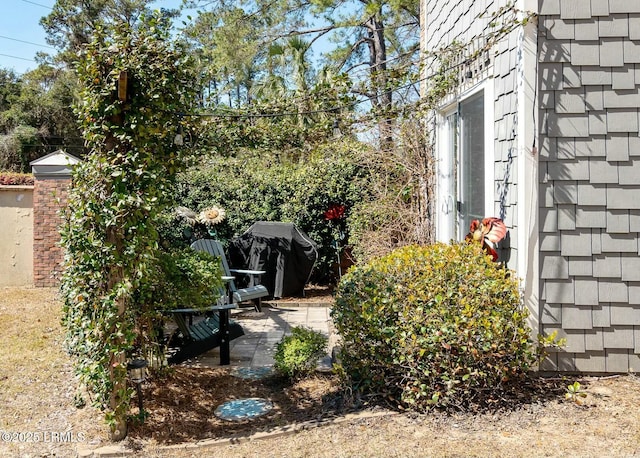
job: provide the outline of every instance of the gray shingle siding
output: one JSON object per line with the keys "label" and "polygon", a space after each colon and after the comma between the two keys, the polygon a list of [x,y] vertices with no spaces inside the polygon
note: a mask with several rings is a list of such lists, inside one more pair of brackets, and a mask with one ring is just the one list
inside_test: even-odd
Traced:
{"label": "gray shingle siding", "polygon": [[611,326],[610,311],[610,306],[601,304],[592,308],[592,320],[594,328],[607,328]]}
{"label": "gray shingle siding", "polygon": [[561,18],[566,19],[591,19],[591,5],[589,1],[581,0],[561,0],[560,3],[560,12]]}
{"label": "gray shingle siding", "polygon": [[612,85],[612,73],[611,69],[605,68],[598,66],[582,66],[584,67],[579,67],[575,70],[580,72],[581,80],[582,85],[586,86],[593,85]]}
{"label": "gray shingle siding", "polygon": [[630,233],[630,225],[629,212],[625,210],[608,210],[606,216],[606,231],[609,233]]}
{"label": "gray shingle siding", "polygon": [[[586,278],[576,278],[574,282],[575,292],[575,304],[569,304],[565,305],[567,310],[571,310],[571,315],[583,315],[582,321],[587,321],[591,324],[587,327],[581,328],[578,329],[590,329],[592,326],[591,306],[587,309],[578,307],[581,306],[589,306],[598,305],[598,282],[596,279]],[[575,323],[581,320],[577,317],[574,321]]]}
{"label": "gray shingle siding", "polygon": [[584,206],[582,207],[578,207],[576,211],[576,228],[603,228],[607,226],[606,209],[600,206]]}
{"label": "gray shingle siding", "polygon": [[597,18],[595,17],[602,16],[607,16],[610,14],[608,1],[596,0],[591,0],[591,11],[592,17]]}
{"label": "gray shingle siding", "polygon": [[[592,275],[598,279],[605,278],[620,278],[622,270],[621,269],[621,261],[620,256],[608,255],[610,256],[601,255],[593,256],[593,273]],[[595,297],[597,300],[597,295]]]}
{"label": "gray shingle siding", "polygon": [[[593,275],[593,259],[590,257],[568,257],[569,268],[568,272],[570,276],[574,277],[579,276],[585,276],[589,277]],[[597,283],[596,285],[596,292],[597,290]],[[595,296],[597,299],[597,294]],[[558,241],[559,243],[559,236]]]}
{"label": "gray shingle siding", "polygon": [[640,13],[640,0],[609,0],[609,10],[610,14],[621,13]]}
{"label": "gray shingle siding", "polygon": [[[578,182],[578,205],[582,205],[587,206],[591,205],[598,206],[605,206],[607,202],[606,186],[602,184],[597,184],[585,182]],[[640,217],[639,219],[639,227],[640,225]]]}
{"label": "gray shingle siding", "polygon": [[[461,81],[458,94],[482,82],[493,87],[486,93],[493,93],[494,146],[490,152],[494,160],[493,170],[495,179],[493,199],[495,210],[486,209],[487,216],[502,216],[508,226],[512,240],[509,259],[509,266],[515,266],[518,261],[518,252],[515,243],[518,232],[517,222],[518,196],[517,176],[518,162],[518,151],[522,148],[517,137],[518,125],[517,115],[518,107],[518,90],[522,82],[516,68],[521,57],[519,50],[522,41],[520,31],[516,30],[497,43],[489,54],[489,66],[484,66],[484,72]],[[468,43],[492,29],[490,15],[508,4],[508,0],[489,0],[481,2],[473,0],[423,0],[421,5],[424,19],[422,43],[425,50],[438,50],[455,40],[462,43]],[[567,91],[571,91],[571,83],[582,93],[579,74],[563,74],[562,61],[568,61],[569,48],[560,43],[557,48],[548,49],[547,62],[540,62],[540,71],[547,73],[549,85],[548,94],[552,97],[556,96],[555,90],[564,86],[563,79],[567,79]],[[572,37],[573,23],[568,24],[569,29],[561,30],[565,24],[560,18],[551,18],[548,24],[550,30],[557,31],[559,37],[565,36],[567,45]],[[567,109],[585,113],[584,102],[577,93],[567,92]],[[443,101],[443,105],[456,102],[456,93],[450,99]],[[556,100],[547,100],[549,107],[555,108]],[[557,213],[553,225],[557,228]],[[579,105],[572,106],[572,101]]]}
{"label": "gray shingle siding", "polygon": [[598,33],[599,37],[628,37],[629,30],[628,23],[628,16],[621,14],[611,14],[608,16],[604,16],[597,21],[598,25]]}
{"label": "gray shingle siding", "polygon": [[[518,251],[514,240],[527,229],[517,227],[519,177],[515,173],[520,153],[525,147],[517,135],[517,126],[535,122],[538,133],[538,232],[540,301],[538,315],[541,333],[558,332],[558,336],[567,338],[567,346],[547,357],[540,368],[551,371],[624,372],[631,367],[640,368],[640,136],[640,0],[539,0],[537,82],[537,120],[527,113],[524,119],[518,119],[518,87],[524,84],[517,70],[520,43],[517,31],[497,43],[491,51],[491,62],[485,74],[487,84],[493,84],[494,133],[495,212],[504,216],[512,235],[511,267],[517,265]],[[423,0],[424,40],[427,50],[436,50],[456,40],[463,42],[487,29],[488,14],[479,18],[480,13],[494,11],[507,4],[507,0]],[[481,77],[461,84],[459,93],[479,82]]]}
{"label": "gray shingle siding", "polygon": [[545,91],[543,103],[539,103],[541,118],[547,125],[540,125],[540,163],[545,169],[540,175],[540,257],[541,311],[548,314],[550,308],[561,304],[560,322],[551,319],[541,320],[543,333],[563,328],[572,341],[570,347],[547,359],[542,368],[562,371],[562,367],[593,372],[627,371],[632,361],[640,368],[640,160],[640,0],[539,0],[539,63],[548,67],[538,73],[538,88]]}

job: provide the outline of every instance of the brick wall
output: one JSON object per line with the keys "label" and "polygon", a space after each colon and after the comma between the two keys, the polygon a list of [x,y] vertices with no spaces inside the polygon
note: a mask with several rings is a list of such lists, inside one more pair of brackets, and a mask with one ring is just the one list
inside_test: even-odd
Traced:
{"label": "brick wall", "polygon": [[63,256],[59,243],[60,239],[59,228],[62,220],[58,210],[66,205],[68,189],[71,183],[70,178],[37,178],[34,185],[34,194],[33,198],[34,210],[33,214],[34,222],[33,259],[33,279],[35,287],[43,287],[58,286]]}

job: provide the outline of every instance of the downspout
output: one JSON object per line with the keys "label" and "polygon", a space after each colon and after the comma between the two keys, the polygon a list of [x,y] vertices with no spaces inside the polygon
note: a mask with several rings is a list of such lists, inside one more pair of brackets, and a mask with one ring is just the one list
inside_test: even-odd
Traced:
{"label": "downspout", "polygon": [[[518,230],[517,241],[518,253],[517,270],[522,282],[525,306],[529,312],[529,325],[532,331],[532,338],[535,342],[540,331],[540,309],[539,226],[538,211],[539,207],[538,158],[536,145],[539,145],[537,127],[538,110],[537,106],[538,66],[537,15],[520,29],[521,39],[521,57],[517,71],[522,78],[518,88],[518,97],[520,101],[518,108],[518,179]],[[519,19],[524,19],[526,12],[538,13],[537,0],[517,0]]]}

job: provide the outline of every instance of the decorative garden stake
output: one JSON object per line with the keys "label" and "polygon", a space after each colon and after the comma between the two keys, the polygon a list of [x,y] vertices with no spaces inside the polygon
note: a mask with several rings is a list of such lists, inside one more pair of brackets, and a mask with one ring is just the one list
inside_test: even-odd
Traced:
{"label": "decorative garden stake", "polygon": [[333,204],[325,211],[324,215],[325,219],[333,226],[332,231],[333,231],[334,239],[332,243],[336,251],[338,271],[338,278],[342,278],[341,265],[341,241],[345,239],[345,234],[341,227],[340,222],[344,219],[345,215],[346,207],[340,204]]}
{"label": "decorative garden stake", "polygon": [[497,250],[497,244],[505,238],[507,231],[506,225],[504,223],[500,218],[492,217],[488,217],[481,220],[473,220],[470,225],[469,232],[464,239],[468,242],[473,242],[480,243],[484,251],[491,256],[493,261],[496,262],[499,257]]}
{"label": "decorative garden stake", "polygon": [[223,208],[213,206],[202,211],[197,217],[197,221],[205,226],[208,232],[211,237],[216,237],[217,233],[214,227],[215,226],[224,220],[226,214]]}
{"label": "decorative garden stake", "polygon": [[127,369],[129,378],[136,386],[136,391],[138,400],[139,414],[142,418],[144,412],[143,407],[143,399],[141,385],[146,379],[146,372],[148,364],[146,360],[142,359],[137,359],[130,361],[127,365]]}

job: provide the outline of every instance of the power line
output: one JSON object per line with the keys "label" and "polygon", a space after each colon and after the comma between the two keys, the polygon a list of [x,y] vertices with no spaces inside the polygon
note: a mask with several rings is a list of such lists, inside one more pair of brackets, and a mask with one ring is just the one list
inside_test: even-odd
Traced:
{"label": "power line", "polygon": [[21,0],[25,3],[27,3],[42,7],[51,10],[53,10],[53,8],[47,5],[45,5],[28,0]]}
{"label": "power line", "polygon": [[7,57],[11,58],[16,59],[33,62],[37,62],[33,59],[25,58],[11,55],[0,53],[0,56]]}
{"label": "power line", "polygon": [[24,43],[40,47],[44,47],[52,49],[56,49],[54,47],[47,45],[32,42],[23,40],[0,35],[0,38],[13,41],[18,42]]}

